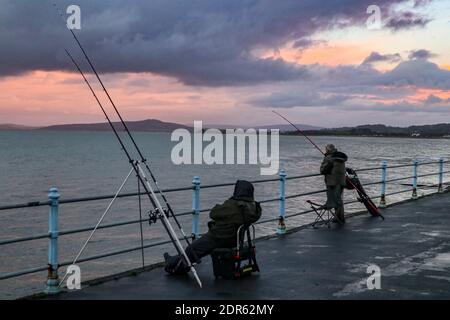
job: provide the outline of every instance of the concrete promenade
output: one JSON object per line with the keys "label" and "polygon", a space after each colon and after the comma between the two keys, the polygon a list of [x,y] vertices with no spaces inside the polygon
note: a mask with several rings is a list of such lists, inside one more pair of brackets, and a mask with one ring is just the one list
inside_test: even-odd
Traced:
{"label": "concrete promenade", "polygon": [[[450,299],[450,193],[445,193],[405,202],[391,206],[382,211],[387,220],[372,218],[367,214],[359,215],[348,219],[345,226],[322,227],[318,229],[308,228],[284,235],[262,240],[257,242],[257,255],[262,273],[240,280],[214,280],[210,258],[204,258],[202,263],[196,267],[203,282],[203,289],[199,289],[191,276],[168,276],[161,267],[140,274],[85,287],[81,290],[62,293],[50,299],[256,299]],[[366,280],[368,276],[367,267],[373,263],[381,268],[381,290],[367,290]]]}

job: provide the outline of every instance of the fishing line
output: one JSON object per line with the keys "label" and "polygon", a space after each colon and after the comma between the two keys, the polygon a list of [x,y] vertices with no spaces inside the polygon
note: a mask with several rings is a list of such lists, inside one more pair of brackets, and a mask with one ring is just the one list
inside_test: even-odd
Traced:
{"label": "fishing line", "polygon": [[[71,265],[75,265],[77,261],[85,249],[89,241],[90,241],[100,224],[103,220],[117,198],[119,194],[125,185],[133,171],[134,171],[134,168],[132,168],[124,180],[112,199],[104,212],[91,232],[88,238],[85,242],[80,250],[74,259]],[[59,285],[60,286],[63,284],[68,274],[67,271],[64,276]]]}

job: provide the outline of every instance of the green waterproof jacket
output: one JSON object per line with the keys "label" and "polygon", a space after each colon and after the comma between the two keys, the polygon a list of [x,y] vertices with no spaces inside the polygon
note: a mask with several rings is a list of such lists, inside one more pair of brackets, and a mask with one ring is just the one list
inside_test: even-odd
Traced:
{"label": "green waterproof jacket", "polygon": [[245,201],[229,199],[222,204],[214,206],[210,213],[210,218],[213,220],[208,223],[209,230],[208,235],[217,239],[232,239],[236,237],[238,228],[244,224],[250,224],[256,222],[261,216],[261,207],[259,203],[255,201]]}
{"label": "green waterproof jacket", "polygon": [[339,185],[344,186],[346,185],[345,170],[345,163],[347,160],[347,155],[337,150],[325,156],[322,162],[320,169],[320,173],[325,176],[325,182],[327,186],[335,186]]}

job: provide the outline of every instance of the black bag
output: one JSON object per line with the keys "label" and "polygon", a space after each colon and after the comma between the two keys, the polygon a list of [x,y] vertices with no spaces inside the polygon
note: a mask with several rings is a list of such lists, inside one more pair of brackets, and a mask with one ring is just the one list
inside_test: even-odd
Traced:
{"label": "black bag", "polygon": [[258,265],[255,262],[254,258],[254,253],[253,249],[246,246],[246,247],[241,249],[238,254],[235,248],[219,248],[214,250],[211,255],[213,263],[213,267],[214,275],[217,278],[221,277],[225,279],[237,279],[251,274],[252,272],[259,271]]}
{"label": "black bag", "polygon": [[218,248],[213,250],[211,254],[212,259],[214,276],[217,278],[222,277],[226,279],[233,279],[235,271],[233,257],[234,253],[234,249],[228,248]]}
{"label": "black bag", "polygon": [[251,229],[247,228],[243,230],[247,235],[247,242],[244,246],[244,236],[240,237],[239,246],[235,248],[217,248],[212,251],[211,255],[213,266],[214,275],[216,278],[221,277],[225,279],[237,279],[249,275],[254,272],[259,272],[259,268],[256,261],[256,250],[254,244],[254,240],[251,239],[250,230]]}

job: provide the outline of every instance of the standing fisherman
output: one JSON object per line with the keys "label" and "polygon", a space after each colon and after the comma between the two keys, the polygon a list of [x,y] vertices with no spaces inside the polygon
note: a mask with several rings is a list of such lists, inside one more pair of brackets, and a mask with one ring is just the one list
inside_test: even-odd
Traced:
{"label": "standing fisherman", "polygon": [[325,149],[325,155],[320,168],[320,173],[325,176],[325,182],[327,190],[327,201],[324,207],[330,209],[334,207],[337,219],[332,222],[345,223],[344,208],[343,200],[342,196],[344,187],[346,186],[345,163],[348,159],[346,154],[337,150],[333,144],[328,144]]}

